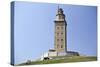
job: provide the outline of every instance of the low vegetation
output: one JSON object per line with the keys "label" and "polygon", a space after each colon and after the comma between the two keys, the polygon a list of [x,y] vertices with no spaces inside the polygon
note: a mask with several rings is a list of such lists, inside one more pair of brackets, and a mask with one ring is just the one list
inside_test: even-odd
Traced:
{"label": "low vegetation", "polygon": [[47,64],[60,63],[64,63],[75,62],[79,62],[92,61],[96,61],[97,59],[98,58],[93,56],[89,57],[91,56],[86,57],[80,56],[74,56],[70,57],[66,56],[62,56],[58,57],[52,57],[52,59],[50,60],[36,61],[27,61],[26,63],[18,64],[21,65],[29,65],[42,64]]}

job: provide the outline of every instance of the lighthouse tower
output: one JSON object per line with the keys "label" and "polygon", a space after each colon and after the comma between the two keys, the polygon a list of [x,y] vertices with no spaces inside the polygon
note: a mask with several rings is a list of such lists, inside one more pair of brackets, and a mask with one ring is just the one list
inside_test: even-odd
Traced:
{"label": "lighthouse tower", "polygon": [[54,20],[55,24],[55,38],[54,36],[55,40],[54,43],[54,47],[57,53],[66,53],[67,51],[67,37],[66,39],[67,35],[67,23],[65,19],[65,14],[63,13],[63,9],[58,7],[58,8],[55,21]]}
{"label": "lighthouse tower", "polygon": [[54,20],[55,26],[55,28],[54,35],[55,33],[54,38],[54,48],[53,49],[49,49],[49,51],[48,52],[43,54],[41,58],[42,60],[45,59],[49,59],[54,56],[79,56],[79,53],[78,52],[70,51],[67,50],[67,23],[65,19],[65,15],[63,11],[63,9],[58,7],[57,14],[56,15],[56,19]]}

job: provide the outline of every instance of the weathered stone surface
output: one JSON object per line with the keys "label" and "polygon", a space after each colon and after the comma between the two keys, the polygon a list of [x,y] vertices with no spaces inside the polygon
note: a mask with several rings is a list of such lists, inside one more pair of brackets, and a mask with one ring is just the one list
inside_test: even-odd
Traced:
{"label": "weathered stone surface", "polygon": [[58,8],[58,9],[55,22],[55,36],[54,47],[56,51],[58,54],[56,55],[60,55],[60,53],[63,53],[67,51],[67,41],[66,38],[67,40],[66,36],[67,32],[66,34],[67,30],[66,32],[66,24],[65,15],[63,14],[63,10],[60,8]]}

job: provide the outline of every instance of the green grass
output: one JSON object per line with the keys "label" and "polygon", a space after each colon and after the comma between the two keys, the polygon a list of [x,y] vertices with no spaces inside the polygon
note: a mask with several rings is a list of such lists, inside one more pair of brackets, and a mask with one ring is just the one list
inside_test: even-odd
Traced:
{"label": "green grass", "polygon": [[96,61],[97,59],[97,57],[92,57],[94,56],[89,57],[77,56],[67,57],[69,56],[61,56],[57,57],[53,57],[53,59],[51,60],[37,61],[32,61],[29,63],[28,64],[26,63],[18,64],[21,65],[29,65],[42,64],[49,64],[60,63],[64,63],[75,62],[79,62],[92,61]]}

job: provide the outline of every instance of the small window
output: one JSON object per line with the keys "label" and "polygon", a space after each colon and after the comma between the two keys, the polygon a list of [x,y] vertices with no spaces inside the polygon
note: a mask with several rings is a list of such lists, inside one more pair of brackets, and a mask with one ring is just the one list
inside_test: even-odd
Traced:
{"label": "small window", "polygon": [[60,40],[63,41],[63,39]]}
{"label": "small window", "polygon": [[59,33],[56,34],[59,35]]}
{"label": "small window", "polygon": [[56,28],[59,29],[59,27]]}
{"label": "small window", "polygon": [[61,48],[63,48],[63,45],[61,45]]}
{"label": "small window", "polygon": [[56,40],[59,41],[59,39]]}
{"label": "small window", "polygon": [[63,32],[61,32],[61,35],[63,35]]}

